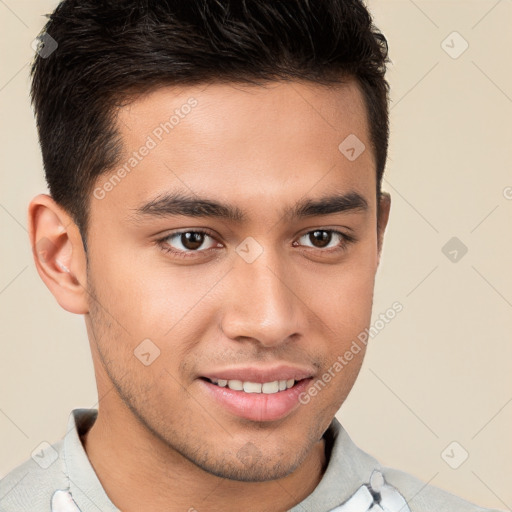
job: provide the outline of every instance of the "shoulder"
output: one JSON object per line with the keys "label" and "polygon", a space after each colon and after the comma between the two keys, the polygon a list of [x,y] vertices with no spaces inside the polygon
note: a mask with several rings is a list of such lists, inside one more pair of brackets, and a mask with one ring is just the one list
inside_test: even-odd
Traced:
{"label": "shoulder", "polygon": [[332,448],[324,476],[317,488],[303,503],[314,506],[305,509],[339,512],[375,510],[399,510],[403,512],[500,512],[500,511],[483,508],[466,500],[403,471],[380,464],[377,459],[357,446],[335,417],[325,436]]}
{"label": "shoulder", "polygon": [[5,512],[29,512],[50,511],[52,494],[58,489],[68,489],[68,483],[63,456],[64,441],[60,440],[51,445],[47,443],[43,446],[28,459],[13,469],[4,477],[0,481],[0,511]]}
{"label": "shoulder", "polygon": [[398,490],[406,500],[411,512],[500,512],[498,511],[480,507],[449,492],[438,487],[428,484],[416,477],[403,471],[397,469],[381,466],[380,470],[387,484]]}

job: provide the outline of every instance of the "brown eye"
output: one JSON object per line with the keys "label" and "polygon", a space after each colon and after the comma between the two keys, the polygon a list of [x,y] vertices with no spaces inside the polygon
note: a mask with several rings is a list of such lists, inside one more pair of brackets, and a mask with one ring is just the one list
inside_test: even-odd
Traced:
{"label": "brown eye", "polygon": [[322,230],[318,230],[309,233],[309,238],[316,247],[322,248],[328,245],[332,238],[332,234],[328,231]]}
{"label": "brown eye", "polygon": [[[169,251],[176,253],[184,253],[203,252],[215,245],[215,241],[211,235],[203,231],[183,231],[171,234],[161,240],[162,244],[169,247]],[[211,240],[209,248],[207,242],[208,238]]]}
{"label": "brown eye", "polygon": [[186,232],[179,235],[180,241],[185,248],[189,250],[196,250],[200,248],[204,241],[204,234],[199,232]]}
{"label": "brown eye", "polygon": [[304,239],[305,242],[308,242],[313,245],[302,242],[303,245],[317,249],[323,249],[327,248],[330,249],[341,248],[351,241],[351,237],[335,230],[320,229],[308,232],[301,236],[299,240]]}

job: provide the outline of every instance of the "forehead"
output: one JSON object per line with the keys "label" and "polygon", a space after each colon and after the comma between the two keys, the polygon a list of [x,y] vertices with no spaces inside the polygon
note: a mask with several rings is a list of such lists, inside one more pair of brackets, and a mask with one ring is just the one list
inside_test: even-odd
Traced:
{"label": "forehead", "polygon": [[[117,126],[123,143],[123,153],[112,174],[100,177],[96,185],[100,187],[116,173],[123,175],[109,190],[103,205],[134,208],[165,193],[179,191],[231,202],[248,211],[271,206],[273,200],[282,202],[283,197],[290,197],[291,203],[306,195],[323,195],[327,189],[335,189],[338,193],[355,191],[368,196],[375,188],[375,163],[370,141],[366,111],[362,94],[354,80],[328,87],[305,82],[270,82],[263,86],[227,83],[216,83],[179,87],[162,87],[118,110]],[[358,152],[365,148],[356,159],[348,158],[343,144],[347,139]]]}
{"label": "forehead", "polygon": [[[118,112],[118,129],[128,147],[140,143],[140,135],[153,133],[157,139],[164,138],[171,133],[180,135],[184,143],[187,135],[201,138],[196,143],[202,140],[244,140],[247,144],[261,140],[263,133],[271,134],[286,125],[288,136],[297,135],[307,136],[311,141],[308,146],[325,138],[326,132],[339,137],[348,129],[358,132],[360,138],[366,137],[368,128],[366,111],[361,90],[355,80],[348,78],[346,82],[330,86],[307,82],[267,82],[260,86],[234,83],[214,83],[181,87],[171,86],[159,88],[141,97],[137,97]],[[275,142],[283,143],[283,136]]]}

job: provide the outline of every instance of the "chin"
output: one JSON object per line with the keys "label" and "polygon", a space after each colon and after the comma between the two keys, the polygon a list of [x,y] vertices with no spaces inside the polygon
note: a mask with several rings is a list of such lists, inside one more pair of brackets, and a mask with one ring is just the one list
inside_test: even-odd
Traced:
{"label": "chin", "polygon": [[249,441],[238,450],[226,450],[218,449],[208,450],[203,447],[202,453],[188,454],[181,452],[189,461],[202,470],[217,477],[234,481],[247,482],[261,482],[277,480],[286,477],[295,471],[306,459],[312,447],[307,444],[296,446],[284,445],[278,449],[268,446],[266,451],[264,442],[258,446]]}
{"label": "chin", "polygon": [[250,463],[243,464],[237,458],[236,461],[230,462],[225,461],[211,465],[207,464],[202,465],[201,468],[209,473],[221,478],[235,481],[246,482],[261,482],[277,480],[285,477],[294,472],[301,462],[282,461],[282,460],[264,463],[259,460],[255,460]]}

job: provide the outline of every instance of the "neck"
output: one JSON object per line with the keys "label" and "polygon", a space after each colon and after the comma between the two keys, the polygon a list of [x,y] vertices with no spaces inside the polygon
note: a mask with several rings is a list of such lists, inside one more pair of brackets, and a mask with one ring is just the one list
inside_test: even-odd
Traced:
{"label": "neck", "polygon": [[106,412],[102,410],[90,430],[81,438],[85,451],[105,491],[116,507],[124,512],[146,511],[153,512],[164,510],[168,512],[237,512],[248,509],[253,512],[284,511],[288,510],[311,494],[320,481],[326,465],[325,444],[323,439],[317,442],[301,466],[292,473],[281,479],[263,482],[244,482],[225,479],[208,473],[189,461],[149,432],[126,409],[123,417],[109,418]]}

